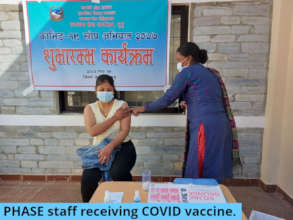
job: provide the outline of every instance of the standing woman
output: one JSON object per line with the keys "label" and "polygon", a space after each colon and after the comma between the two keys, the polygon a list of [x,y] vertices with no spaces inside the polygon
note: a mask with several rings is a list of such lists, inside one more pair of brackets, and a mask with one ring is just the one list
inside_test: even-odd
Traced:
{"label": "standing woman", "polygon": [[[84,110],[84,117],[86,130],[93,137],[93,145],[98,145],[106,138],[112,139],[112,141],[102,149],[97,152],[97,156],[99,159],[99,163],[104,164],[108,164],[112,151],[117,147],[121,145],[121,149],[116,154],[111,166],[110,173],[111,179],[115,181],[132,181],[132,176],[130,172],[134,165],[136,160],[136,152],[133,144],[128,135],[130,130],[130,124],[131,120],[130,111],[126,102],[121,100],[116,99],[116,92],[113,78],[108,75],[100,75],[96,81],[96,89],[97,101],[86,106]],[[102,176],[102,171],[98,168],[93,168],[91,169],[84,169],[83,171],[81,183],[81,192],[83,201],[88,202],[95,191]]]}
{"label": "standing woman", "polygon": [[179,63],[177,67],[179,71],[171,87],[162,97],[155,101],[144,106],[132,109],[135,116],[142,112],[147,112],[156,111],[172,104],[177,98],[182,97],[187,106],[188,133],[183,170],[183,177],[188,178],[214,178],[220,183],[226,178],[231,178],[232,174],[233,158],[232,149],[235,149],[234,159],[239,162],[239,149],[234,119],[229,104],[229,102],[224,84],[218,72],[203,66],[208,60],[207,51],[200,49],[195,43],[189,42],[180,46],[177,50],[176,56]]}

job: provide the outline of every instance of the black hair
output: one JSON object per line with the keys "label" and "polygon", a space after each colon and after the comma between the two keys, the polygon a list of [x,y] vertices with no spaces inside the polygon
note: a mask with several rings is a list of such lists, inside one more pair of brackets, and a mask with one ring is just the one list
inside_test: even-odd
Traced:
{"label": "black hair", "polygon": [[101,74],[103,75],[99,75],[96,80],[96,87],[106,82],[110,84],[113,87],[114,91],[114,98],[117,98],[117,92],[115,87],[114,80],[112,76],[105,74]]}
{"label": "black hair", "polygon": [[188,42],[184,43],[176,50],[185,57],[189,56],[193,56],[192,57],[196,63],[200,63],[203,64],[207,62],[208,60],[207,50],[203,49],[200,49],[198,45],[192,42]]}

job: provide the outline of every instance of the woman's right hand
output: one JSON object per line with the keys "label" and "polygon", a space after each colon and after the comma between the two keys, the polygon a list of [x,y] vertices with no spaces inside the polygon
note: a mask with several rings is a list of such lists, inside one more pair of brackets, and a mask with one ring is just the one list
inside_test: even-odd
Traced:
{"label": "woman's right hand", "polygon": [[145,112],[145,107],[143,106],[139,106],[141,107],[136,107],[131,109],[133,115],[137,116],[141,113]]}
{"label": "woman's right hand", "polygon": [[121,120],[129,116],[130,116],[130,108],[128,107],[123,106],[121,107],[115,112],[114,116],[116,119],[117,120]]}

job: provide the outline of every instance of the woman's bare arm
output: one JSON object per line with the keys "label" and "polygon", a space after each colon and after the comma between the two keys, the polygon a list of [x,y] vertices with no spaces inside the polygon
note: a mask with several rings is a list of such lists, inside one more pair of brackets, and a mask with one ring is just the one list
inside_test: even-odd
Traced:
{"label": "woman's bare arm", "polygon": [[93,112],[90,106],[88,105],[87,105],[84,110],[84,115],[85,127],[87,131],[92,137],[97,136],[101,134],[111,127],[118,119],[117,115],[115,114],[111,117],[103,122],[98,124],[96,124],[96,120]]}
{"label": "woman's bare arm", "polygon": [[[129,131],[130,131],[131,117],[130,113],[128,113],[128,116],[120,120],[120,130],[118,134],[115,137],[107,146],[102,149],[98,151],[98,154],[99,162],[103,164],[104,163],[108,164],[110,157],[111,153],[114,149],[116,147],[120,145],[128,135]],[[128,108],[127,104],[124,104],[121,108],[125,109],[125,108],[129,109]]]}
{"label": "woman's bare arm", "polygon": [[[131,116],[129,113],[128,117],[126,117],[121,120],[120,121],[120,130],[118,134],[115,137],[108,145],[109,146],[113,149],[121,144],[128,135],[130,130],[131,120]],[[129,107],[128,106],[126,103],[122,105],[123,110],[124,109]]]}

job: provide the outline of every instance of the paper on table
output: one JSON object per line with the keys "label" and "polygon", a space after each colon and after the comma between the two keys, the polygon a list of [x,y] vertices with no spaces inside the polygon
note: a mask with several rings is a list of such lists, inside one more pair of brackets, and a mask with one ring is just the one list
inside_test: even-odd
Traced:
{"label": "paper on table", "polygon": [[189,186],[188,197],[188,202],[191,203],[226,203],[226,200],[219,186],[197,185],[190,184]]}
{"label": "paper on table", "polygon": [[286,219],[276,217],[268,214],[253,210],[251,213],[251,214],[249,218],[249,220],[284,220]]}
{"label": "paper on table", "polygon": [[222,191],[219,186],[194,185],[192,184],[151,184],[148,195],[148,202],[151,203],[225,203],[226,201]]}
{"label": "paper on table", "polygon": [[181,189],[183,188],[184,191],[184,185],[179,185],[170,183],[168,184],[150,184],[150,187],[148,195],[148,202],[151,203],[181,203],[185,201],[187,196],[187,194],[185,198],[184,199],[184,195],[182,198],[182,194]]}

